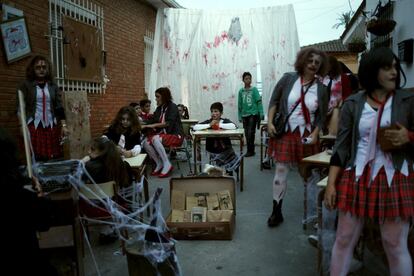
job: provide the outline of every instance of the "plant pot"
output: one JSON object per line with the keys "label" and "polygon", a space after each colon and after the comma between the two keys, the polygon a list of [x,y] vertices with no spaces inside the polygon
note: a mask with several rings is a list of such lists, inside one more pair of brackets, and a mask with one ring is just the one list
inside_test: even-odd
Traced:
{"label": "plant pot", "polygon": [[352,42],[348,44],[348,50],[353,53],[358,53],[363,52],[366,48],[366,47],[365,43],[358,42],[352,43]]}
{"label": "plant pot", "polygon": [[373,19],[367,22],[367,31],[377,36],[383,36],[388,34],[393,31],[396,25],[396,21],[387,19]]}

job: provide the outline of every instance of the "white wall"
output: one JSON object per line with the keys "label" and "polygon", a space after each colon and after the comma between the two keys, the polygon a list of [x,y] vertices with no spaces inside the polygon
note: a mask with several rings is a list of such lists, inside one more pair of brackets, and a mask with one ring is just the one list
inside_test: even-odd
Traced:
{"label": "white wall", "polygon": [[[397,23],[396,27],[392,33],[393,43],[392,48],[395,54],[398,55],[398,43],[405,40],[414,38],[414,28],[412,23],[412,19],[414,8],[414,0],[394,0],[394,9],[393,18]],[[405,73],[407,78],[407,82],[404,88],[414,88],[414,63],[408,64],[402,62],[402,68]],[[367,0],[365,11],[368,12],[368,17],[370,17],[372,13],[378,4],[378,0]],[[382,0],[382,3],[385,4],[389,0]],[[369,36],[367,40],[369,44],[371,39]]]}
{"label": "white wall", "polygon": [[[394,4],[394,13],[393,17],[397,24],[392,34],[393,38],[393,51],[398,55],[398,43],[407,39],[414,39],[414,27],[412,21],[413,14],[414,8],[414,0],[397,0]],[[402,67],[407,77],[407,83],[405,88],[414,88],[414,63],[408,64],[402,62]]]}

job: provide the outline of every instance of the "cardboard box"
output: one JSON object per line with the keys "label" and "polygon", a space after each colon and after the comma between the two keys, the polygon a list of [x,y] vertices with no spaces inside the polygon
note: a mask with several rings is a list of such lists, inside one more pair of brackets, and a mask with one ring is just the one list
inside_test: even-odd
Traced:
{"label": "cardboard box", "polygon": [[225,210],[224,214],[216,215],[212,215],[211,212],[221,212],[221,210],[214,211],[210,210],[208,212],[207,217],[218,217],[219,220],[225,220],[227,221],[205,222],[172,222],[172,212],[171,210],[166,220],[167,225],[173,237],[178,240],[182,239],[187,240],[197,239],[198,240],[231,240],[234,232],[235,224],[236,204],[235,181],[233,177],[186,177],[184,178],[170,178],[170,202],[173,202],[172,198],[173,194],[177,194],[177,191],[183,192],[188,196],[198,193],[208,193],[212,195],[226,190],[230,192],[231,204],[234,209],[232,210]]}

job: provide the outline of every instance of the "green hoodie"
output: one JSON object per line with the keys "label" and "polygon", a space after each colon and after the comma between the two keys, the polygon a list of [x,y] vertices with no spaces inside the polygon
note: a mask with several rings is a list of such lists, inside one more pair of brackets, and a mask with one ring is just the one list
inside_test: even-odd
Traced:
{"label": "green hoodie", "polygon": [[243,87],[239,90],[238,95],[238,117],[239,121],[241,121],[243,116],[244,117],[252,115],[260,115],[260,118],[263,118],[263,111],[262,100],[258,90],[256,87],[251,87],[247,89]]}

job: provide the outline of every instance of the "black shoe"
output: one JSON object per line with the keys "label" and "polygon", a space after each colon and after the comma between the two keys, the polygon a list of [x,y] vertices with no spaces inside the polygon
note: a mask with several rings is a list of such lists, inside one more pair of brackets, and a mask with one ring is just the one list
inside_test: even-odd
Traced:
{"label": "black shoe", "polygon": [[266,162],[262,162],[262,168],[265,169],[270,170],[271,168],[270,161],[264,161]]}
{"label": "black shoe", "polygon": [[250,157],[255,155],[255,152],[248,151],[244,157]]}
{"label": "black shoe", "polygon": [[281,211],[282,201],[284,200],[280,200],[279,205],[274,199],[273,202],[273,210],[271,216],[269,217],[267,222],[269,227],[275,227],[277,226],[284,221],[283,215],[282,215]]}

